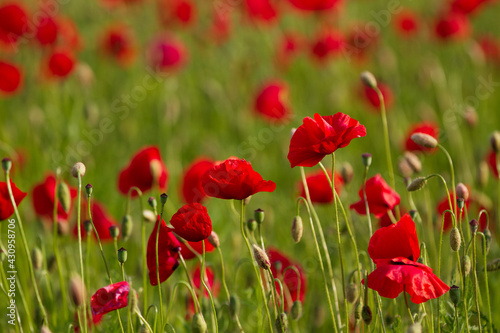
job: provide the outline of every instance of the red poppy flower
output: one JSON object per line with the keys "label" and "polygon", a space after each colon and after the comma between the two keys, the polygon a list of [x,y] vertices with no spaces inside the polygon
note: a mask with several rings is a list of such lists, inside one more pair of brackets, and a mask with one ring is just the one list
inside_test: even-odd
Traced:
{"label": "red poppy flower", "polygon": [[17,3],[14,2],[10,3],[5,3],[0,6],[0,41],[7,45],[11,45],[15,43],[18,39],[20,37],[28,31],[28,21],[26,11],[22,6]]}
{"label": "red poppy flower", "polygon": [[[205,267],[205,282],[210,289],[214,298],[218,295],[220,288],[220,284],[215,281],[215,276],[213,270],[209,267]],[[201,283],[201,275],[200,266],[198,265],[194,271],[192,276],[192,280],[195,287],[195,288],[199,289],[203,288],[204,292],[204,296],[208,298],[209,296],[208,292],[204,288]],[[192,300],[192,298],[189,299]]]}
{"label": "red poppy flower", "polygon": [[[0,221],[5,220],[11,216],[14,212],[14,208],[12,205],[8,190],[7,183],[5,182],[0,182]],[[17,207],[27,194],[18,189],[14,182],[10,180],[13,196]]]}
{"label": "red poppy flower", "polygon": [[380,296],[388,298],[396,298],[401,292],[406,291],[411,297],[411,301],[416,304],[419,304],[438,297],[446,293],[450,288],[434,274],[431,268],[425,265],[415,262],[403,257],[397,258],[376,260],[377,267],[368,277],[367,283],[368,287],[378,292]]}
{"label": "red poppy flower", "polygon": [[478,38],[478,43],[487,61],[495,64],[500,66],[500,43],[498,39],[491,35],[485,35]]}
{"label": "red poppy flower", "polygon": [[195,20],[196,14],[196,8],[194,2],[187,0],[158,0],[158,9],[159,17],[161,24],[165,27],[171,27],[174,25],[188,26]]}
{"label": "red poppy flower", "polygon": [[395,16],[394,25],[396,30],[401,36],[406,37],[414,36],[418,32],[419,28],[419,19],[416,13],[408,9],[404,9],[399,13]]}
{"label": "red poppy flower", "polygon": [[100,289],[91,297],[91,309],[93,315],[103,315],[112,311],[126,307],[128,304],[128,296],[130,289],[130,287],[127,281],[122,281],[107,286]]}
{"label": "red poppy flower", "polygon": [[231,19],[230,12],[225,12],[221,13],[219,10],[214,10],[212,16],[212,21],[210,29],[208,30],[211,38],[217,43],[221,43],[225,41],[230,37],[231,29]]}
{"label": "red poppy flower", "polygon": [[[371,106],[372,110],[377,111],[375,112],[380,112],[380,100],[376,90],[372,88],[367,86],[363,86],[363,90],[365,99],[370,107]],[[378,83],[377,85],[384,99],[384,103],[385,105],[386,111],[390,109],[393,105],[394,99],[392,91],[389,86],[383,83]]]}
{"label": "red poppy flower", "polygon": [[156,241],[158,230],[160,227],[158,238],[158,251],[159,277],[160,283],[165,282],[176,269],[179,265],[178,258],[178,254],[181,245],[175,236],[170,230],[170,229],[162,219],[160,225],[160,216],[158,216],[155,226],[149,238],[147,248],[147,264],[149,272],[149,279],[152,286],[158,285],[156,258]]}
{"label": "red poppy flower", "polygon": [[347,146],[352,139],[365,136],[366,134],[366,128],[353,118],[339,112],[331,116],[321,116],[316,113],[313,119],[309,117],[305,117],[301,126],[296,130],[291,139],[288,156],[287,156],[292,168],[298,166],[312,167],[319,163],[325,156],[331,154],[340,148]]}
{"label": "red poppy flower", "polygon": [[[449,202],[448,200],[448,196],[443,197],[439,202],[437,207],[437,211],[440,216],[444,215],[444,230],[446,231],[450,230],[453,224],[452,216],[450,212],[444,212],[447,210],[453,210],[455,203],[455,197],[452,192],[450,192],[451,200],[453,207],[450,208]],[[476,205],[478,211],[484,208],[478,200],[474,200],[474,196],[471,196],[469,200],[465,201],[465,207],[472,216],[471,209],[469,209],[471,203]],[[487,220],[485,215],[483,214],[479,220],[480,224],[480,230],[484,230],[486,228]],[[465,215],[463,210],[462,213],[462,221],[464,221]],[[438,225],[441,226],[441,217]]]}
{"label": "red poppy flower", "polygon": [[352,59],[358,62],[366,61],[368,57],[372,51],[376,46],[378,42],[380,34],[376,30],[375,32],[367,29],[368,23],[363,24],[357,24],[352,27],[347,34],[345,46],[344,55],[350,60]]}
{"label": "red poppy flower", "polygon": [[276,8],[270,0],[245,0],[245,6],[248,17],[254,21],[267,22],[267,23],[272,22],[276,20],[278,15]]}
{"label": "red poppy flower", "polygon": [[339,6],[343,2],[340,0],[288,0],[288,2],[298,9],[304,11],[320,11],[332,9]]}
{"label": "red poppy flower", "polygon": [[198,203],[190,203],[192,204],[187,204],[180,208],[171,218],[170,222],[174,229],[172,229],[177,235],[191,242],[197,242],[208,238],[212,231],[212,223],[207,211],[206,207]]}
{"label": "red poppy flower", "polygon": [[107,29],[101,39],[100,46],[101,49],[105,55],[117,61],[121,66],[127,66],[133,63],[136,54],[135,50],[134,39],[129,29],[123,25],[118,24]]}
{"label": "red poppy flower", "polygon": [[75,58],[72,52],[66,49],[57,50],[52,52],[47,61],[48,76],[53,77],[64,78],[69,76],[72,72],[75,66]]}
{"label": "red poppy flower", "polygon": [[491,1],[489,0],[453,0],[451,4],[451,7],[452,11],[457,12],[463,14],[472,14],[478,11],[485,4]]}
{"label": "red poppy flower", "polygon": [[416,133],[422,133],[427,134],[431,136],[436,139],[438,139],[439,133],[439,128],[436,124],[427,122],[415,124],[410,128],[406,137],[405,146],[406,151],[412,151],[433,152],[438,148],[426,148],[419,145],[414,142],[411,138],[412,135]]}
{"label": "red poppy flower", "polygon": [[[32,191],[32,201],[35,212],[38,216],[52,221],[53,217],[55,193],[56,187],[56,180],[53,174],[48,174],[43,182],[36,185],[35,186]],[[65,211],[59,200],[57,210],[57,218],[58,222],[67,222],[69,213]],[[73,199],[77,196],[77,191],[75,188],[69,187],[70,191],[70,199],[71,197],[70,207],[73,203]]]}
{"label": "red poppy flower", "polygon": [[74,51],[79,51],[82,47],[82,43],[77,27],[75,23],[71,18],[63,17],[58,17],[57,22],[59,29],[58,36],[59,34],[59,43],[65,48],[70,49]]}
{"label": "red poppy flower", "polygon": [[345,40],[344,36],[340,31],[330,30],[322,30],[312,43],[311,48],[311,52],[313,57],[320,62],[324,62],[329,59],[336,56],[340,55],[345,49]]}
{"label": "red poppy flower", "polygon": [[228,159],[223,162],[213,167],[203,175],[201,180],[204,191],[209,196],[224,199],[230,199],[241,200],[259,192],[274,192],[276,185],[273,181],[264,181],[260,174],[254,171],[250,163],[244,160],[234,159]]}
{"label": "red poppy flower", "polygon": [[[110,234],[109,229],[112,226],[118,226],[117,222],[110,216],[105,207],[105,206],[100,203],[94,199],[91,204],[92,220],[101,241],[102,242],[108,242],[114,240]],[[84,201],[81,208],[82,213],[82,217],[81,221],[89,220],[88,213],[88,204]],[[78,230],[76,222],[73,231],[73,235],[77,238]],[[81,234],[86,235],[83,223],[81,223]],[[93,232],[92,232],[94,239],[98,239]]]}
{"label": "red poppy flower", "polygon": [[16,93],[22,85],[22,78],[23,78],[21,70],[15,65],[2,61],[0,61],[0,95],[10,95]]}
{"label": "red poppy flower", "polygon": [[420,249],[415,224],[409,214],[405,214],[396,224],[381,228],[375,231],[369,242],[368,251],[371,259],[375,261],[379,259],[389,259],[399,257],[403,257],[416,262],[420,256]]}
{"label": "red poppy flower", "polygon": [[254,110],[265,118],[271,121],[283,121],[290,117],[290,109],[288,105],[288,88],[285,82],[275,81],[271,81],[271,82],[264,84],[260,89],[255,99]]}
{"label": "red poppy flower", "polygon": [[[195,258],[196,258],[196,254],[191,251],[190,246],[197,254],[202,255],[203,251],[203,242],[205,243],[205,252],[207,253],[211,252],[215,249],[207,239],[203,241],[196,242],[191,242],[187,241],[186,243],[181,243],[181,248],[180,252],[183,257],[185,260],[189,260]],[[189,244],[189,247],[185,244]]]}
{"label": "red poppy flower", "polygon": [[[159,150],[156,146],[147,146],[138,151],[134,156],[129,164],[120,172],[118,180],[118,186],[119,190],[122,194],[127,195],[131,187],[138,187],[143,192],[150,190],[156,183],[162,191],[166,190],[168,177],[168,171],[161,158]],[[135,197],[138,195],[136,191],[132,191],[131,196]]]}
{"label": "red poppy flower", "polygon": [[210,159],[201,157],[197,159],[190,164],[186,169],[183,176],[181,186],[181,192],[182,196],[187,203],[191,203],[196,202],[200,203],[207,197],[203,189],[201,182],[201,176],[209,170],[214,166],[214,162]]}
{"label": "red poppy flower", "polygon": [[[315,172],[306,175],[306,180],[308,187],[311,200],[314,203],[329,203],[333,202],[333,194],[331,189],[331,185],[322,169]],[[343,183],[343,179],[341,175],[336,172],[335,175],[335,189],[338,195],[340,195],[342,189]],[[306,196],[302,181],[299,181],[298,184],[301,197],[305,198]],[[330,180],[331,178],[331,172],[329,172]]]}
{"label": "red poppy flower", "polygon": [[58,32],[59,29],[56,20],[51,16],[42,16],[39,20],[37,25],[35,29],[35,37],[39,44],[43,46],[53,45],[57,42]]}
{"label": "red poppy flower", "polygon": [[287,68],[292,61],[298,54],[302,47],[303,42],[301,36],[295,33],[285,33],[282,37],[280,41],[277,45],[275,60],[275,63],[277,67],[283,70]]}
{"label": "red poppy flower", "polygon": [[[381,217],[400,203],[400,197],[385,181],[379,173],[366,181],[366,194],[370,213],[374,215],[377,219]],[[350,209],[354,209],[359,214],[366,215],[365,202],[363,198],[363,187],[361,187],[358,193],[360,198],[358,202],[351,204]]]}
{"label": "red poppy flower", "polygon": [[458,40],[463,39],[469,36],[471,29],[470,24],[468,19],[465,15],[455,12],[447,12],[438,18],[435,24],[435,32],[438,38],[445,40]]}
{"label": "red poppy flower", "polygon": [[154,70],[158,72],[169,72],[179,70],[184,64],[188,56],[183,44],[179,41],[170,37],[160,37],[151,42],[148,48],[146,57],[149,65]]}
{"label": "red poppy flower", "polygon": [[[284,301],[285,310],[288,311],[295,300],[304,301],[307,288],[307,282],[303,268],[299,264],[294,262],[288,257],[277,249],[271,248],[267,251],[271,265],[271,270],[275,278],[279,279],[282,281],[285,292],[284,296],[285,303]],[[286,269],[291,266],[296,267],[300,274],[300,280],[295,271],[291,269]],[[276,289],[279,296],[281,292],[279,285],[276,281]],[[300,292],[298,293],[299,282],[300,281]]]}
{"label": "red poppy flower", "polygon": [[488,155],[487,157],[488,163],[492,172],[495,177],[495,179],[498,179],[499,173],[499,171],[497,167],[497,160],[496,153],[492,150]]}

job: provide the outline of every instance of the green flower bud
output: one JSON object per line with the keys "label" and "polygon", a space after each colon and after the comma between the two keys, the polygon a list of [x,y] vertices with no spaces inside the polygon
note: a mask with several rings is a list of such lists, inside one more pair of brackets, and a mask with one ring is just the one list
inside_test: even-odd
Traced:
{"label": "green flower bud", "polygon": [[483,230],[483,233],[485,237],[485,241],[486,242],[482,241],[482,245],[483,253],[488,253],[490,249],[491,243],[492,238],[490,230],[487,228]]}
{"label": "green flower bud", "polygon": [[287,314],[283,312],[276,318],[275,324],[276,328],[279,333],[284,333],[288,332],[288,327],[289,327]]}
{"label": "green flower bud", "polygon": [[42,267],[43,259],[43,255],[41,251],[38,247],[34,247],[32,251],[31,256],[33,268],[36,270],[40,270]]}
{"label": "green flower bud", "polygon": [[168,197],[169,196],[165,193],[163,193],[160,195],[160,199],[162,206],[166,204]]}
{"label": "green flower bud", "polygon": [[93,186],[91,184],[87,184],[85,187],[86,192],[89,198],[92,195],[93,191]]}
{"label": "green flower bud", "polygon": [[344,184],[348,184],[352,181],[354,174],[354,172],[352,166],[348,162],[344,162],[342,165],[341,170],[341,174]]}
{"label": "green flower bud", "polygon": [[460,300],[461,294],[460,289],[458,286],[454,285],[450,287],[449,295],[452,302],[455,306],[455,308],[458,304]]}
{"label": "green flower bud", "polygon": [[372,319],[372,312],[369,306],[368,305],[364,305],[362,309],[362,318],[365,324],[368,325],[371,323]]}
{"label": "green flower bud", "polygon": [[68,213],[71,205],[71,197],[70,190],[68,186],[65,182],[60,182],[58,185],[58,198],[61,205],[63,209],[66,213]]}
{"label": "green flower bud", "polygon": [[209,330],[207,330],[207,325],[203,317],[200,313],[197,313],[193,316],[192,321],[192,326],[191,324],[192,332],[195,333],[205,333]]}
{"label": "green flower bud", "polygon": [[258,225],[257,224],[256,220],[253,219],[249,219],[247,222],[247,227],[250,232],[252,232],[256,230]]}
{"label": "green flower bud", "polygon": [[122,264],[126,262],[127,260],[128,255],[127,254],[127,250],[123,247],[119,249],[117,254],[118,260]]}
{"label": "green flower bud", "polygon": [[464,255],[463,257],[462,255],[461,262],[462,270],[465,276],[469,276],[468,275],[470,272],[472,267],[471,264],[471,260],[469,256],[468,255]]}
{"label": "green flower bud", "polygon": [[357,284],[353,283],[349,283],[346,287],[346,298],[348,302],[352,304],[358,299],[359,293],[358,287]]}
{"label": "green flower bud", "polygon": [[5,172],[9,172],[11,170],[12,166],[12,160],[9,158],[3,158],[2,161],[2,167]]}
{"label": "green flower bud", "polygon": [[263,210],[259,208],[260,209],[255,210],[254,213],[254,218],[258,224],[261,224],[264,220],[265,215]]}
{"label": "green flower bud", "polygon": [[90,234],[93,230],[92,222],[89,220],[85,220],[83,223],[84,229],[87,235],[91,235]]}
{"label": "green flower bud", "polygon": [[129,214],[123,216],[121,226],[122,235],[122,239],[125,241],[128,239],[132,232],[133,227],[133,223],[132,218]]}
{"label": "green flower bud", "polygon": [[266,253],[258,246],[254,244],[253,245],[253,253],[255,260],[259,266],[263,269],[268,270],[270,269],[270,261]]}
{"label": "green flower bud", "polygon": [[452,250],[452,251],[456,252],[460,249],[461,243],[461,237],[458,228],[454,227],[452,229],[450,233],[450,246]]}
{"label": "green flower bud", "polygon": [[138,305],[138,299],[136,291],[133,289],[132,288],[129,292],[128,297],[128,304],[129,310],[132,315],[134,314]]}
{"label": "green flower bud", "polygon": [[297,243],[300,242],[303,232],[303,222],[301,217],[300,216],[296,216],[293,221],[292,226],[291,232],[293,240]]}
{"label": "green flower bud", "polygon": [[153,197],[149,197],[148,200],[148,204],[149,204],[152,209],[153,207],[153,209],[157,207],[157,202],[155,198]]}
{"label": "green flower bud", "polygon": [[407,187],[407,191],[412,192],[412,191],[416,191],[421,189],[426,185],[427,181],[427,179],[423,177],[416,177]]}
{"label": "green flower bud", "polygon": [[291,318],[296,321],[297,320],[302,316],[303,310],[302,302],[298,300],[296,300],[293,304],[291,310]]}
{"label": "green flower bud", "polygon": [[110,236],[114,239],[117,239],[119,237],[120,231],[118,227],[113,225],[114,226],[110,226],[109,229]]}
{"label": "green flower bud", "polygon": [[437,147],[438,143],[438,142],[435,138],[428,134],[422,133],[416,133],[411,136],[411,140],[415,142],[418,145],[427,148],[433,148]]}
{"label": "green flower bud", "polygon": [[371,165],[372,161],[372,155],[368,153],[364,153],[363,155],[362,153],[362,160],[363,164],[365,167],[369,167]]}
{"label": "green flower bud", "polygon": [[368,87],[373,89],[377,88],[377,81],[375,77],[371,72],[367,71],[363,71],[360,76],[360,78],[364,85]]}
{"label": "green flower bud", "polygon": [[354,312],[354,317],[356,321],[362,319],[362,315],[363,305],[361,302],[358,302],[355,307]]}
{"label": "green flower bud", "polygon": [[229,301],[229,311],[232,317],[235,318],[239,313],[240,307],[240,303],[239,298],[235,295],[231,295]]}

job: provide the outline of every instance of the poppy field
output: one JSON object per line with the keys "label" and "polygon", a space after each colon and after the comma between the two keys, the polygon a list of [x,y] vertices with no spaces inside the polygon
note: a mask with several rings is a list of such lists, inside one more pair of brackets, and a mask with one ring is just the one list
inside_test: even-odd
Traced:
{"label": "poppy field", "polygon": [[496,289],[500,279],[500,33],[498,22],[500,4],[494,0],[440,0],[436,2],[343,0],[0,0],[0,332],[337,332],[500,332],[500,294]]}

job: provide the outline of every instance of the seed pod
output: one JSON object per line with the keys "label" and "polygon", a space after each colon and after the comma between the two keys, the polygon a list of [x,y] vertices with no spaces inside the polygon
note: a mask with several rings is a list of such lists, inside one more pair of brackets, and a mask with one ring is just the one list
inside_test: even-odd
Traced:
{"label": "seed pod", "polygon": [[296,216],[293,221],[291,231],[292,237],[295,242],[296,243],[300,242],[303,232],[303,224],[302,219],[300,216]]}
{"label": "seed pod", "polygon": [[458,183],[456,187],[456,190],[457,198],[461,198],[465,201],[467,201],[469,198],[469,191],[467,187],[462,183]]}
{"label": "seed pod", "polygon": [[128,297],[128,304],[129,310],[132,315],[134,314],[138,304],[138,297],[136,291],[133,289],[132,288],[129,292]]}
{"label": "seed pod", "polygon": [[363,155],[362,153],[362,160],[363,164],[365,167],[369,167],[371,165],[372,161],[372,155],[368,153],[364,153]]}
{"label": "seed pod", "polygon": [[77,162],[72,168],[71,173],[74,178],[78,178],[78,176],[82,177],[84,176],[86,172],[86,168],[85,165],[81,162]]}
{"label": "seed pod", "polygon": [[231,295],[229,301],[229,311],[232,317],[234,318],[237,316],[238,316],[240,308],[240,303],[239,298],[235,295]]}
{"label": "seed pod", "polygon": [[438,143],[438,142],[435,138],[428,134],[422,133],[416,133],[411,136],[412,141],[413,141],[418,145],[427,148],[433,148],[437,147]]}
{"label": "seed pod", "polygon": [[256,221],[253,219],[249,219],[247,222],[247,227],[250,232],[252,232],[256,230],[258,225]]}
{"label": "seed pod", "polygon": [[220,245],[219,237],[215,231],[212,231],[208,238],[207,238],[209,243],[215,248],[218,248]]}
{"label": "seed pod", "polygon": [[377,81],[375,77],[371,72],[367,71],[363,71],[360,76],[360,78],[364,85],[370,88],[375,89],[377,86]]}
{"label": "seed pod", "polygon": [[359,294],[358,287],[355,283],[349,283],[346,288],[346,298],[349,303],[353,304],[357,299]]}
{"label": "seed pod", "polygon": [[79,307],[83,302],[86,293],[85,291],[85,287],[82,280],[79,276],[75,274],[70,280],[70,295],[73,302],[76,307]]}
{"label": "seed pod", "polygon": [[462,270],[465,276],[468,276],[472,267],[471,266],[471,260],[469,256],[468,255],[464,255],[463,257],[462,255],[461,262]]}
{"label": "seed pod", "polygon": [[153,211],[149,210],[143,210],[142,215],[143,218],[145,222],[153,223],[156,222],[157,217],[156,216]]}
{"label": "seed pod", "polygon": [[119,249],[117,255],[118,261],[123,264],[124,263],[127,261],[127,257],[128,257],[126,249],[122,247],[122,248]]}
{"label": "seed pod", "polygon": [[498,131],[494,131],[496,132],[493,132],[490,138],[490,141],[492,149],[495,153],[499,153],[500,151],[500,132]]}
{"label": "seed pod", "polygon": [[259,224],[263,223],[265,215],[263,210],[259,208],[260,209],[255,210],[254,213],[254,217],[255,221]]}
{"label": "seed pod", "polygon": [[288,332],[288,326],[289,326],[288,322],[288,318],[286,314],[286,313],[283,312],[276,318],[275,325],[279,333],[284,333]]}
{"label": "seed pod", "polygon": [[411,324],[408,328],[406,332],[407,333],[421,333],[422,331],[422,325],[418,322],[414,322],[416,323]]}
{"label": "seed pod", "polygon": [[132,233],[133,225],[132,217],[128,214],[123,216],[121,226],[122,236],[122,240],[126,241]]}
{"label": "seed pod", "polygon": [[454,227],[452,229],[450,233],[450,246],[452,250],[452,251],[456,252],[460,249],[461,243],[461,237],[458,228]]}
{"label": "seed pod", "polygon": [[422,165],[420,160],[418,156],[411,152],[408,151],[404,153],[404,158],[408,164],[412,169],[415,173],[420,173],[422,169]]}
{"label": "seed pod", "polygon": [[259,266],[263,269],[268,270],[270,269],[270,261],[266,253],[258,246],[254,244],[253,245],[253,253],[255,260]]}
{"label": "seed pod", "polygon": [[348,184],[352,181],[354,174],[354,172],[352,166],[348,162],[344,162],[342,165],[341,170],[341,176],[343,180],[344,184]]}
{"label": "seed pod", "polygon": [[87,184],[85,187],[86,192],[89,197],[92,195],[93,190],[93,186],[91,184]]}
{"label": "seed pod", "polygon": [[166,193],[162,193],[160,196],[160,201],[163,207],[165,205],[168,199],[168,195]]}
{"label": "seed pod", "polygon": [[120,231],[118,227],[113,225],[114,226],[110,226],[108,230],[109,230],[110,235],[113,239],[117,239],[119,237]]}
{"label": "seed pod", "polygon": [[291,310],[291,316],[294,321],[298,320],[302,315],[303,311],[302,301],[296,300],[293,304]]}
{"label": "seed pod", "polygon": [[192,321],[192,326],[191,324],[192,332],[195,333],[206,333],[207,331],[207,325],[203,317],[200,313],[197,313],[193,316]]}
{"label": "seed pod", "polygon": [[70,190],[68,186],[65,182],[60,182],[58,186],[58,198],[61,205],[61,206],[66,213],[68,213],[71,205],[71,197]]}
{"label": "seed pod", "polygon": [[460,289],[458,286],[454,285],[450,287],[450,289],[449,293],[450,299],[455,306],[457,306],[460,300],[461,294]]}
{"label": "seed pod", "polygon": [[423,188],[426,184],[427,183],[427,179],[423,177],[417,177],[407,186],[407,190],[410,192],[419,190]]}
{"label": "seed pod", "polygon": [[34,247],[32,251],[31,256],[33,268],[36,270],[40,270],[42,267],[43,259],[43,255],[41,251],[38,247]]}
{"label": "seed pod", "polygon": [[495,271],[500,269],[500,258],[497,258],[487,263],[487,271]]}
{"label": "seed pod", "polygon": [[362,309],[362,318],[365,324],[368,325],[371,323],[372,319],[372,312],[369,306],[368,305],[364,305]]}
{"label": "seed pod", "polygon": [[12,166],[12,160],[9,158],[3,158],[2,161],[2,167],[5,172],[9,172],[11,170]]}
{"label": "seed pod", "polygon": [[360,302],[359,301],[356,305],[354,312],[354,317],[356,321],[360,320],[362,318],[363,304]]}

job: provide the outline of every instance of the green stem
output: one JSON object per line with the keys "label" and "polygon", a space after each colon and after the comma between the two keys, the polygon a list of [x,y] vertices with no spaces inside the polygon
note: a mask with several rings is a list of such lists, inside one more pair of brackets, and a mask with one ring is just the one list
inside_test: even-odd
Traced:
{"label": "green stem", "polygon": [[450,167],[451,178],[453,195],[455,201],[453,206],[450,205],[450,209],[452,209],[456,215],[457,213],[457,204],[456,199],[457,199],[456,195],[455,176],[454,170],[453,161],[448,151],[442,145],[438,143],[438,147],[444,152],[448,160]]}
{"label": "green stem", "polygon": [[[156,267],[157,281],[159,298],[160,308],[160,327],[162,331],[164,326],[163,315],[163,311],[162,294],[160,277],[159,272],[159,235],[161,226],[165,203],[163,201],[161,208],[161,210],[158,224],[158,228],[156,233],[155,246],[155,253]],[[156,330],[156,325],[155,328]]]}
{"label": "green stem", "polygon": [[407,298],[407,293],[405,289],[405,284],[404,286],[404,290],[403,290],[405,302],[407,308],[412,324],[414,323],[413,315],[412,315],[409,305]]}
{"label": "green stem", "polygon": [[478,321],[479,332],[482,332],[481,316],[480,311],[478,292],[478,283],[476,265],[477,267],[476,248],[476,232],[475,230],[472,236],[472,249],[473,253],[472,262],[473,280],[474,286],[474,295]]}
{"label": "green stem", "polygon": [[[133,332],[132,320],[131,316],[131,312],[129,311],[127,311],[128,315],[127,322],[127,333],[130,333],[130,329],[131,327]],[[126,281],[124,266],[124,264],[123,263],[119,263],[121,264],[122,280],[125,281]],[[134,292],[132,289],[130,292]]]}
{"label": "green stem", "polygon": [[[81,273],[82,283],[85,287],[85,274],[83,262],[82,238],[81,231],[81,201],[82,181],[80,173],[78,173],[78,188],[77,211],[77,221],[78,237],[79,251],[80,267]],[[87,320],[87,316],[86,297],[84,297],[82,302],[83,312],[83,327],[82,331],[86,333],[88,329]]]}
{"label": "green stem", "polygon": [[206,283],[205,280],[205,242],[203,239],[202,243],[203,247],[202,261],[201,265],[200,274],[201,281],[209,296],[211,302],[213,314],[213,320],[215,327],[215,332],[218,333],[218,329],[217,314],[214,303],[212,294],[210,289]]}
{"label": "green stem", "polygon": [[[488,276],[487,269],[487,254],[486,250],[483,252],[484,256],[484,269],[485,289],[487,301],[488,312],[488,316],[489,320],[488,321],[489,331],[493,333],[492,320],[491,305],[490,301],[489,290]],[[480,234],[482,238],[483,244],[486,244],[486,239],[485,235],[481,232],[477,233]]]}

